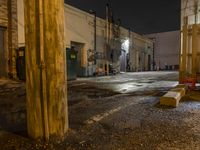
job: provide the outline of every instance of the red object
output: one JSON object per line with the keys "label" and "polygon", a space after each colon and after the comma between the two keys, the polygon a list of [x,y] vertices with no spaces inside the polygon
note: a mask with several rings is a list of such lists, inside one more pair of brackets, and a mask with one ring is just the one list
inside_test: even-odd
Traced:
{"label": "red object", "polygon": [[182,80],[181,83],[182,84],[183,84],[187,85],[190,90],[195,90],[196,86],[196,78],[186,78]]}

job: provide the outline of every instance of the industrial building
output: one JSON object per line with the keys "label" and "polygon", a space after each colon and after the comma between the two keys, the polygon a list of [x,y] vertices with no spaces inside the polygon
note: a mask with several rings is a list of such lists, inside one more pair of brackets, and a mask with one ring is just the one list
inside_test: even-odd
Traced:
{"label": "industrial building", "polygon": [[153,40],[154,42],[154,70],[178,70],[179,68],[179,64],[180,48],[180,31],[167,31],[169,32],[156,33],[144,35],[147,37]]}
{"label": "industrial building", "polygon": [[[17,150],[44,149],[48,150],[77,149],[91,149],[100,150],[104,149],[169,150],[173,149],[190,150],[200,150],[200,89],[199,85],[200,75],[200,0],[182,0],[181,13],[181,30],[177,31],[157,33],[148,35],[140,35],[122,26],[119,20],[114,22],[109,11],[109,5],[101,1],[93,1],[97,4],[106,4],[106,19],[99,18],[95,11],[86,12],[66,4],[64,6],[63,0],[17,0],[13,1],[5,0],[0,0],[0,132],[0,147],[4,150]],[[155,12],[160,13],[158,18],[154,15],[149,19],[157,24],[164,18],[161,12],[165,11],[170,19],[174,13],[178,16],[180,12],[180,3],[165,1],[154,3],[150,2],[146,4],[138,0],[139,5],[135,2],[125,3],[131,7],[126,7],[128,15],[138,9],[138,14],[143,10],[143,14]],[[123,6],[117,1],[112,1],[112,6]],[[11,80],[7,78],[22,79],[26,77],[26,82],[18,80]],[[157,69],[162,70],[171,70],[169,71],[148,71]],[[171,9],[172,5],[176,6],[176,12]],[[133,16],[128,16],[131,21],[135,21]],[[146,23],[147,27],[151,28],[151,24]],[[179,16],[175,23],[179,23]],[[170,71],[178,68],[179,71]],[[143,9],[149,7],[150,11]],[[83,77],[72,81],[78,77]],[[83,3],[89,6],[85,1]],[[114,76],[109,74],[118,74]],[[173,13],[169,13],[170,9]]]}
{"label": "industrial building", "polygon": [[17,1],[15,0],[1,0],[0,3],[0,76],[14,78],[16,78],[16,49],[18,48],[17,41],[18,41],[17,37],[18,32],[17,31],[18,26],[17,23]]}
{"label": "industrial building", "polygon": [[[138,71],[145,71],[152,70],[153,64],[153,42],[147,38],[131,31],[123,27],[116,23],[112,23],[108,20],[97,17],[92,13],[83,11],[69,5],[65,4],[65,42],[66,50],[70,51],[72,47],[76,52],[76,63],[68,62],[68,68],[72,69],[67,72],[75,71],[74,75],[80,77],[98,75],[104,75],[109,74],[110,64],[115,71],[115,72]],[[2,4],[0,8],[1,12],[5,12],[0,16],[1,36],[5,41],[3,44],[1,39],[1,49],[0,76],[6,76],[10,75],[15,78],[24,78],[25,74],[25,63],[24,57],[25,53],[24,51],[25,47],[24,20],[24,13],[23,0],[17,0],[19,1],[12,0],[12,8],[9,14],[9,3],[2,0],[0,2]],[[11,44],[10,40],[5,40],[11,38],[13,39]],[[11,35],[10,28],[12,28],[12,33]],[[74,65],[77,67],[69,66],[69,65]]]}

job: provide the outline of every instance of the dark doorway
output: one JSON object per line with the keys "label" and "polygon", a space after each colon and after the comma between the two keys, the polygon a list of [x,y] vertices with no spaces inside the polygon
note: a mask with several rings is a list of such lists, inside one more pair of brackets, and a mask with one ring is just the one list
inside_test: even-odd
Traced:
{"label": "dark doorway", "polygon": [[7,76],[6,65],[7,67],[6,63],[6,59],[5,46],[5,35],[4,37],[5,33],[5,30],[1,28],[0,29],[0,77],[6,77]]}
{"label": "dark doorway", "polygon": [[148,71],[151,71],[151,55],[148,55]]}
{"label": "dark doorway", "polygon": [[73,47],[69,48],[66,48],[66,52],[67,56],[66,54],[67,62],[66,60],[67,64],[67,80],[76,80],[77,76],[77,51],[75,51]]}
{"label": "dark doorway", "polygon": [[73,50],[77,52],[77,66],[76,64],[77,68],[76,71],[77,69],[77,76],[79,77],[83,77],[84,75],[85,69],[84,71],[83,62],[83,52],[84,44],[82,43],[71,41],[71,48],[75,49]]}
{"label": "dark doorway", "polygon": [[25,60],[25,47],[20,47],[17,51],[16,65],[17,75],[19,79],[25,81],[26,77],[26,73]]}

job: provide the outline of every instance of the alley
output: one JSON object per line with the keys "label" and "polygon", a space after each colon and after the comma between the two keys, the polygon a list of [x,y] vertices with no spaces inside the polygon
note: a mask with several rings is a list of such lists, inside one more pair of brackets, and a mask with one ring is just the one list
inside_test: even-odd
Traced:
{"label": "alley", "polygon": [[110,76],[93,78],[81,78],[75,81],[68,81],[68,88],[69,123],[70,129],[64,142],[60,142],[55,139],[43,145],[40,141],[34,142],[27,137],[26,130],[25,87],[23,83],[5,80],[0,80],[0,125],[1,129],[0,136],[0,146],[4,149],[71,149],[160,149],[200,149],[199,145],[200,141],[200,103],[194,99],[187,97],[183,100],[177,108],[164,107],[159,105],[159,97],[177,84],[178,76],[178,72],[141,72],[137,73],[125,73],[114,76]]}
{"label": "alley", "polygon": [[49,0],[0,0],[0,150],[107,150],[200,150],[200,33],[200,0],[180,0],[162,1],[158,0],[148,1],[143,0],[129,1],[111,1]]}

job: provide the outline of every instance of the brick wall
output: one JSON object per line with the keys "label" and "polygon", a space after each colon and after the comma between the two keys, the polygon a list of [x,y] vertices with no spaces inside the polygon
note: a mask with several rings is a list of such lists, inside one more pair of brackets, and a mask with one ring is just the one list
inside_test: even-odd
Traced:
{"label": "brick wall", "polygon": [[18,44],[17,19],[17,0],[0,0],[0,27],[2,27],[6,29],[5,32],[5,39],[6,37],[5,45],[6,57],[5,55],[7,62],[7,74],[12,78],[17,78],[16,75],[16,51]]}
{"label": "brick wall", "polygon": [[[9,49],[9,53],[11,53],[9,57],[10,57],[9,60],[10,58],[9,65],[10,69],[9,70],[10,76],[14,78],[17,78],[16,65],[16,51],[18,47],[18,33],[17,28],[18,30],[17,17],[17,0],[11,0],[11,4],[10,2],[11,7],[9,8],[11,8],[10,13],[12,15],[8,15],[9,17],[8,20],[9,20],[8,23],[9,24],[10,21],[10,27],[8,26],[8,35],[13,35],[9,37],[12,37],[7,39],[11,41],[9,45],[10,45]],[[9,18],[11,18],[10,20]]]}
{"label": "brick wall", "polygon": [[7,11],[7,0],[0,0],[0,26],[7,27],[8,18],[6,17],[8,16]]}

